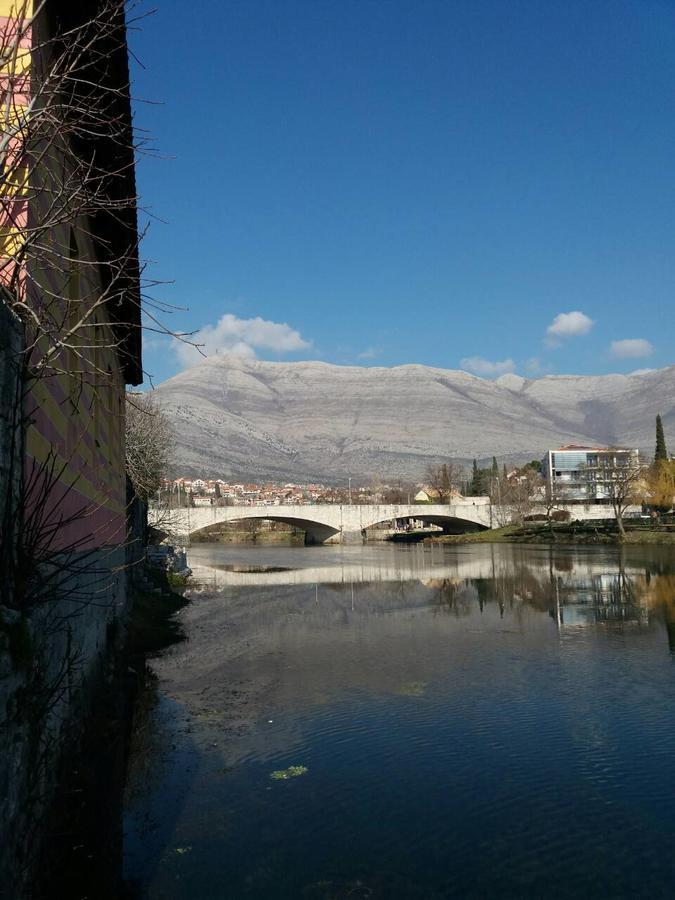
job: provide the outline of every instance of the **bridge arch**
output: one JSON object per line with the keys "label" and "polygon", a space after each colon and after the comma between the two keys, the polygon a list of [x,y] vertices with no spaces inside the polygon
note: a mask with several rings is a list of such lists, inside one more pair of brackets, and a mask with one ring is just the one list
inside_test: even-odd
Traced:
{"label": "bridge arch", "polygon": [[201,525],[188,532],[186,536],[191,537],[212,528],[217,524],[228,524],[249,521],[270,521],[288,524],[305,532],[307,544],[322,544],[340,534],[340,529],[335,527],[302,517],[285,514],[275,514],[272,508],[263,507],[259,508],[254,508],[252,514],[244,514],[240,516],[221,519]]}
{"label": "bridge arch", "polygon": [[424,524],[430,524],[442,527],[444,533],[453,534],[464,533],[464,532],[485,530],[488,526],[477,522],[474,520],[455,515],[443,515],[433,514],[429,515],[416,513],[403,516],[398,516],[397,519],[419,520]]}

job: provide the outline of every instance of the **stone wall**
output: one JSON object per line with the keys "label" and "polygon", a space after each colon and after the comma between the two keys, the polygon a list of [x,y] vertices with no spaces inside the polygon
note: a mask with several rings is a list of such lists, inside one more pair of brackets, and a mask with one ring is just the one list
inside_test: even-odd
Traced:
{"label": "stone wall", "polygon": [[42,822],[54,796],[63,756],[77,745],[83,723],[102,685],[108,677],[127,613],[127,573],[124,547],[109,547],[71,558],[51,600],[30,610],[13,610],[0,605],[0,868],[4,879],[0,886],[0,897],[22,897],[32,874],[32,869],[45,837]]}

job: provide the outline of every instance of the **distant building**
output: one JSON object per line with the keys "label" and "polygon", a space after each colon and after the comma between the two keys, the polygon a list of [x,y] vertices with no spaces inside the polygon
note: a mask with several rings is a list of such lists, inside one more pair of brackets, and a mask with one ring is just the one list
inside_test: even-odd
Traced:
{"label": "distant building", "polygon": [[568,445],[555,449],[549,450],[542,461],[542,472],[547,488],[551,495],[566,502],[589,503],[598,503],[609,502],[610,494],[608,487],[612,478],[612,472],[625,466],[639,468],[639,453],[637,449]]}

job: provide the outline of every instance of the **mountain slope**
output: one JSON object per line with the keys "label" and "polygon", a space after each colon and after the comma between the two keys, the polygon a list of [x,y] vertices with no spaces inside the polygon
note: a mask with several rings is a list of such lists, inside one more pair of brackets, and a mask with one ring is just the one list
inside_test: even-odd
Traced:
{"label": "mountain slope", "polygon": [[183,473],[239,478],[339,482],[350,476],[354,479],[420,477],[429,462],[443,459],[499,458],[516,460],[540,457],[546,449],[565,443],[624,444],[652,452],[655,414],[662,413],[667,436],[675,433],[675,366],[642,374],[595,376],[549,376],[531,381],[511,374],[491,382],[463,372],[412,365],[391,368],[335,366],[319,362],[274,363],[214,356],[159,385],[156,397],[176,428],[176,467]]}

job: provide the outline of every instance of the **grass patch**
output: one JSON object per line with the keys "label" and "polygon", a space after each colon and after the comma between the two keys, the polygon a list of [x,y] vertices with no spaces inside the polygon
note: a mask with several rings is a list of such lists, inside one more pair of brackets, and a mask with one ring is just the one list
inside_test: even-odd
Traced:
{"label": "grass patch", "polygon": [[640,530],[628,531],[625,539],[625,543],[636,544],[675,544],[675,532],[671,531],[657,531],[644,529]]}
{"label": "grass patch", "polygon": [[608,525],[597,522],[568,522],[566,523],[554,523],[552,528],[548,523],[526,523],[521,526],[513,525],[495,529],[456,535],[445,535],[428,539],[427,542],[449,544],[486,543],[562,543],[585,544],[675,544],[675,532],[641,527],[633,529],[628,525],[625,539],[621,541],[619,533],[614,523]]}
{"label": "grass patch", "polygon": [[188,584],[189,576],[180,574],[175,572],[168,572],[165,577],[170,588],[178,590],[185,588]]}
{"label": "grass patch", "polygon": [[455,535],[440,535],[437,537],[426,538],[425,543],[440,543],[453,544],[505,542],[514,540],[520,530],[518,526],[507,526],[490,530],[471,532]]}

